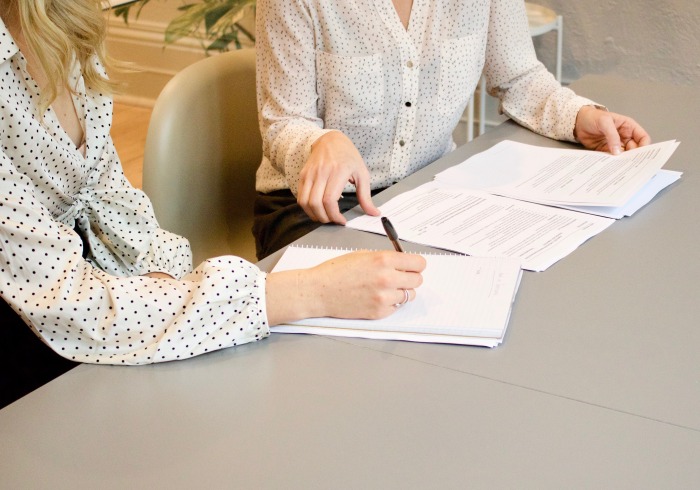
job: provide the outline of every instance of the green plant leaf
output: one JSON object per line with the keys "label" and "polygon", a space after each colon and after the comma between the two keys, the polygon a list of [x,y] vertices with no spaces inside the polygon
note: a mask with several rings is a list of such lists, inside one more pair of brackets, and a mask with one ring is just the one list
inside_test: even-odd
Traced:
{"label": "green plant leaf", "polygon": [[191,5],[181,7],[180,10],[183,10],[183,13],[173,19],[168,25],[165,32],[165,43],[172,43],[195,32],[203,20],[207,12],[207,4],[189,4]]}
{"label": "green plant leaf", "polygon": [[[202,0],[181,5],[177,7],[179,14],[169,22],[164,35],[166,44],[171,44],[182,38],[190,36],[200,39],[203,43],[204,51],[227,51],[232,43],[237,50],[243,46],[239,39],[241,35],[253,42],[255,41],[254,34],[239,24],[248,15],[254,15],[256,0]],[[115,9],[113,14],[124,19],[128,25],[129,17],[132,13],[131,9],[136,8],[136,18],[149,0],[140,0],[135,3]]]}
{"label": "green plant leaf", "polygon": [[138,18],[142,9],[151,0],[140,0],[137,2],[120,6],[113,9],[113,14],[117,17],[122,17],[126,25],[128,25],[129,16],[132,8],[136,8],[136,12],[135,17]]}
{"label": "green plant leaf", "polygon": [[236,31],[232,31],[219,37],[206,47],[206,51],[218,51],[220,52],[227,51],[230,44],[233,42],[237,49],[240,49],[241,45],[238,39]]}
{"label": "green plant leaf", "polygon": [[220,5],[220,6],[209,9],[206,13],[204,17],[205,25],[205,31],[210,32],[220,19],[228,13],[230,9],[230,5]]}

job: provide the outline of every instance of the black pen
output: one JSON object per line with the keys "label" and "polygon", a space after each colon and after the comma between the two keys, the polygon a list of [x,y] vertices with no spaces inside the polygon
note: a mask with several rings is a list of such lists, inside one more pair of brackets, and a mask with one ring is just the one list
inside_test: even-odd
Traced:
{"label": "black pen", "polygon": [[397,252],[404,252],[398,240],[399,240],[398,235],[395,229],[387,217],[382,217],[381,220],[385,231],[388,237],[392,243],[394,247]]}

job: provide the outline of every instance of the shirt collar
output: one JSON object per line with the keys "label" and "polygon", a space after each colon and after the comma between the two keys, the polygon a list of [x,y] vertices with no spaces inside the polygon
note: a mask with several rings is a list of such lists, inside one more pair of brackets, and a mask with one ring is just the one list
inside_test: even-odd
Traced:
{"label": "shirt collar", "polygon": [[7,61],[13,57],[19,50],[12,36],[2,20],[0,18],[0,62],[3,63]]}

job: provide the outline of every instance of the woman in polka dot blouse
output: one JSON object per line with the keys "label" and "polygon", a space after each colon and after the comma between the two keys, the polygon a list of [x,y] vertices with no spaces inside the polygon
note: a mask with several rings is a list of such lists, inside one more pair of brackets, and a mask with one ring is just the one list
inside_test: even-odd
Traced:
{"label": "woman in polka dot blouse", "polygon": [[267,337],[269,325],[312,316],[360,317],[373,318],[389,315],[404,298],[404,288],[413,300],[425,261],[419,256],[389,252],[358,252],[311,269],[266,275],[250,263],[231,255],[208,260],[192,271],[188,241],[159,228],[147,196],[127,183],[109,134],[111,122],[110,82],[106,79],[104,47],[105,23],[100,0],[1,0],[0,5],[0,281],[1,304],[0,407],[10,384],[24,373],[43,368],[41,360],[23,352],[18,343],[27,341],[28,324],[34,334],[30,339],[43,349],[40,339],[63,358],[78,362],[138,364],[181,359]]}
{"label": "woman in polka dot blouse", "polygon": [[378,215],[370,195],[407,176],[454,149],[452,134],[483,71],[489,93],[500,99],[500,111],[522,125],[551,138],[580,142],[589,148],[615,152],[651,142],[645,131],[632,119],[597,108],[594,103],[562,87],[535,57],[523,0],[356,0],[351,2],[316,0],[257,0],[257,37],[258,103],[265,155],[258,171],[255,231],[260,259],[324,222],[346,223],[341,213],[359,203],[368,214]]}

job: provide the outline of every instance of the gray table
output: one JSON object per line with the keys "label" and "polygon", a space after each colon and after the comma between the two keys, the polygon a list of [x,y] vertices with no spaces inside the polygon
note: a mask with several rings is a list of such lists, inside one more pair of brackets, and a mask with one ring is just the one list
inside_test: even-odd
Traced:
{"label": "gray table", "polygon": [[[655,141],[676,138],[682,143],[666,167],[684,172],[683,178],[633,217],[621,220],[543,273],[525,273],[504,343],[496,349],[295,335],[274,335],[267,340],[181,362],[133,368],[83,365],[0,411],[0,487],[103,488],[190,487],[281,488],[700,488],[700,338],[698,296],[700,225],[700,178],[696,169],[700,146],[697,123],[700,101],[693,88],[587,76],[573,88],[619,112],[632,114],[651,132]],[[378,196],[377,204],[431,178],[433,174],[505,138],[543,145],[562,145],[506,123]],[[387,248],[387,239],[330,225],[302,238],[303,243]],[[260,264],[267,269],[274,263],[274,257]]]}

